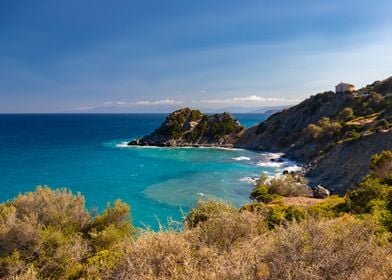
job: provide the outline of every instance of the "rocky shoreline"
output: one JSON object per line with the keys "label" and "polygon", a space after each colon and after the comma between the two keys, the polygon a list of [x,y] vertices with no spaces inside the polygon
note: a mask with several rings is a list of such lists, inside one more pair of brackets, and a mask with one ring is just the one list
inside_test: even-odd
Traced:
{"label": "rocky shoreline", "polygon": [[383,81],[376,82],[352,93],[342,93],[326,92],[315,95],[294,106],[272,115],[265,121],[255,126],[246,129],[229,113],[211,115],[204,115],[200,111],[187,108],[181,109],[171,113],[157,130],[142,138],[129,142],[128,145],[170,147],[208,147],[239,148],[257,151],[284,153],[288,159],[301,163],[304,168],[304,174],[309,180],[312,187],[319,185],[327,186],[332,193],[343,194],[351,187],[359,182],[369,171],[368,166],[372,154],[379,153],[383,150],[392,150],[392,92],[392,77]]}
{"label": "rocky shoreline", "polygon": [[146,141],[142,139],[137,139],[131,141],[126,144],[129,146],[138,146],[145,147],[149,146],[162,147],[182,147],[203,148],[226,148],[228,149],[235,148],[233,144],[219,144],[221,145],[215,144],[205,144],[185,143],[178,143],[175,141],[157,142],[158,143]]}

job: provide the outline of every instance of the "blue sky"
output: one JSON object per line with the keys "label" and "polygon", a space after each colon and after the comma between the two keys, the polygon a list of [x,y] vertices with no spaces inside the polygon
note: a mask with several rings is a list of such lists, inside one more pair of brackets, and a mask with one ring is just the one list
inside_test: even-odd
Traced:
{"label": "blue sky", "polygon": [[266,106],[294,104],[312,94],[331,89],[340,81],[352,82],[359,87],[378,79],[382,79],[392,75],[392,1],[334,0],[325,1],[313,0],[203,1],[170,0],[112,1],[105,0],[30,1],[0,1],[0,112],[166,112],[182,106],[216,109],[245,107],[251,109]]}

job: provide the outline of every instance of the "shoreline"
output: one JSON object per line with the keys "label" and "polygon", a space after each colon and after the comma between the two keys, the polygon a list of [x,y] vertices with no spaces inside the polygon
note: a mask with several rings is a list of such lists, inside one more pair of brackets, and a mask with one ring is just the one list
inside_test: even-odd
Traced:
{"label": "shoreline", "polygon": [[[304,175],[307,167],[304,163],[293,159],[286,153],[279,151],[262,151],[260,150],[242,147],[236,147],[231,144],[227,145],[207,144],[194,144],[188,145],[184,144],[176,145],[139,145],[135,144],[129,145],[133,140],[128,142],[126,141],[120,143],[116,145],[116,147],[123,148],[135,148],[158,149],[212,149],[230,151],[246,151],[261,155],[266,157],[265,160],[255,163],[255,166],[267,168],[273,168],[277,171],[272,175],[267,175],[272,177],[282,175],[286,171],[290,173],[292,172],[297,173]],[[235,161],[251,161],[250,157],[243,156],[239,156],[239,158],[231,158]]]}

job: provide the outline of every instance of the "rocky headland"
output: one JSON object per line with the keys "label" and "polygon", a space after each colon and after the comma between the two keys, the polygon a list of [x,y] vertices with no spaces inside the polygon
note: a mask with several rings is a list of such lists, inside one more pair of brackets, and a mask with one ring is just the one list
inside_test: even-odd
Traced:
{"label": "rocky headland", "polygon": [[201,147],[225,147],[230,148],[237,142],[241,133],[244,129],[234,117],[228,113],[224,113],[212,115],[207,115],[203,114],[198,110],[193,110],[189,108],[184,108],[174,112],[169,115],[159,128],[149,135],[142,138],[132,141],[127,145],[153,146],[174,147],[188,146]]}
{"label": "rocky headland", "polygon": [[268,119],[253,127],[246,129],[240,125],[236,119],[228,113],[209,115],[204,115],[200,111],[187,108],[178,110],[170,114],[159,128],[149,135],[130,142],[129,145],[178,146],[203,146],[234,147],[261,151],[284,152],[289,158],[300,162],[304,165],[305,175],[313,187],[319,184],[327,187],[332,193],[344,194],[349,188],[357,183],[369,172],[368,168],[371,156],[384,150],[392,150],[392,77],[385,80],[375,82],[354,92],[336,94],[332,91],[317,94],[292,107],[273,114]]}

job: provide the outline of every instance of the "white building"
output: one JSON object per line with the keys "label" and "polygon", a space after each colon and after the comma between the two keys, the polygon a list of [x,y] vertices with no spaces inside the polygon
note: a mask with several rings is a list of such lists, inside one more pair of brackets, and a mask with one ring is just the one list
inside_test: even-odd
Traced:
{"label": "white building", "polygon": [[335,86],[335,92],[338,93],[346,93],[346,92],[350,93],[354,91],[355,90],[355,86],[351,84],[347,83],[344,83],[343,82],[339,83],[339,84]]}

